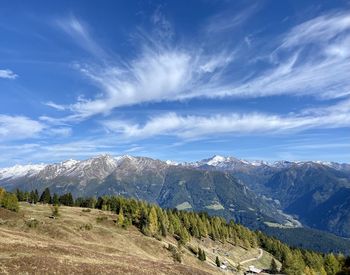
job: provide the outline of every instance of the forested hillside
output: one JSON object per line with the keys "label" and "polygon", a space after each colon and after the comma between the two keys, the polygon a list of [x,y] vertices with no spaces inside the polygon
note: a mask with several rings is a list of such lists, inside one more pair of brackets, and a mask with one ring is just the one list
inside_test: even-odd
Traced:
{"label": "forested hillside", "polygon": [[[283,264],[281,271],[286,274],[313,274],[317,272],[321,274],[347,274],[349,266],[350,259],[340,254],[319,254],[314,252],[298,249],[291,248],[279,241],[266,235],[259,231],[254,232],[232,221],[228,223],[223,218],[215,216],[210,216],[204,212],[200,213],[181,211],[174,209],[163,209],[155,205],[142,201],[113,196],[104,196],[97,199],[91,198],[77,198],[75,201],[69,193],[61,196],[51,196],[49,189],[46,189],[40,197],[36,196],[35,192],[29,193],[18,192],[20,199],[24,199],[35,204],[37,199],[41,203],[52,203],[59,209],[58,205],[66,205],[83,207],[100,209],[108,212],[116,213],[115,223],[119,226],[127,229],[131,227],[135,227],[145,235],[159,239],[165,238],[168,236],[173,236],[178,240],[178,245],[190,250],[197,255],[201,260],[205,260],[205,254],[201,251],[188,245],[192,239],[203,239],[207,238],[222,243],[228,243],[248,249],[253,248],[260,247],[269,252],[279,261]],[[181,254],[176,247],[172,248],[175,260],[181,261]],[[55,215],[55,207],[52,214]]]}

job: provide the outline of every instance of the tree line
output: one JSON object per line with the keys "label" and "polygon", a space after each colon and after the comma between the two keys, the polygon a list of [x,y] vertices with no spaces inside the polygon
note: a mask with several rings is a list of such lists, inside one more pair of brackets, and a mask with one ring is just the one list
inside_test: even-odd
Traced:
{"label": "tree line", "polygon": [[[287,274],[302,274],[311,275],[315,274],[342,275],[350,274],[350,258],[343,255],[330,253],[324,254],[296,248],[292,248],[278,240],[265,234],[260,231],[253,231],[241,225],[236,223],[232,220],[228,222],[222,217],[214,216],[210,216],[205,212],[194,212],[182,211],[175,209],[163,209],[156,205],[131,198],[127,198],[119,196],[107,196],[83,198],[81,197],[74,199],[71,193],[67,193],[59,196],[55,194],[52,195],[48,187],[39,195],[37,190],[29,192],[24,192],[17,190],[12,194],[4,192],[17,201],[26,201],[30,203],[42,203],[100,209],[106,211],[111,211],[117,214],[117,224],[122,227],[126,228],[132,225],[138,228],[143,234],[157,238],[165,237],[169,235],[175,237],[178,241],[179,245],[186,246],[192,237],[199,239],[208,237],[215,241],[226,242],[248,249],[260,247],[269,252],[282,263],[282,268],[280,272]],[[203,249],[195,252],[200,260],[205,261],[206,257]],[[276,263],[271,263],[271,269],[276,269]],[[0,188],[0,202],[3,201],[1,192]]]}

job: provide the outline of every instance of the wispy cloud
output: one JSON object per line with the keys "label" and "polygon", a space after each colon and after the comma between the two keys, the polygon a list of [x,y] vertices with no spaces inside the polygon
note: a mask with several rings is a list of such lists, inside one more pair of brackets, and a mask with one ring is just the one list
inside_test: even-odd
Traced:
{"label": "wispy cloud", "polygon": [[97,57],[101,57],[105,56],[105,52],[95,41],[92,37],[88,28],[86,24],[85,24],[74,16],[70,14],[70,16],[64,18],[56,19],[54,22],[55,24],[72,38],[74,42],[84,49]]}
{"label": "wispy cloud", "polygon": [[168,41],[172,39],[174,35],[174,31],[173,26],[165,16],[162,10],[162,6],[158,6],[155,11],[151,17],[151,21],[154,25],[155,26],[154,31],[154,35],[155,35],[159,38],[165,41]]}
{"label": "wispy cloud", "polygon": [[[116,61],[113,65],[92,65],[80,64],[75,67],[97,85],[99,91],[95,98],[82,98],[67,107],[75,114],[69,118],[84,118],[97,114],[107,114],[115,108],[149,102],[173,101],[201,97],[211,98],[234,97],[249,98],[279,95],[290,95],[294,96],[309,95],[323,99],[344,97],[350,94],[350,55],[346,45],[350,38],[349,29],[349,13],[332,13],[327,15],[317,17],[296,26],[281,36],[277,41],[272,42],[278,45],[273,52],[260,52],[255,48],[255,54],[270,55],[272,63],[266,64],[261,70],[254,74],[249,74],[245,77],[237,77],[241,72],[239,66],[249,71],[249,64],[238,64],[241,60],[235,56],[236,49],[224,49],[218,53],[208,52],[194,44],[165,46],[158,42],[150,43],[145,41],[138,54],[132,59],[121,63]],[[101,49],[94,41],[87,30],[86,26],[74,17],[61,21],[62,28],[79,42],[95,53]],[[64,108],[60,105],[50,102],[51,107]],[[161,16],[157,15],[154,20],[159,22],[163,20]],[[318,50],[311,52],[310,44]]]}
{"label": "wispy cloud", "polygon": [[182,116],[175,113],[168,113],[164,115],[153,117],[142,125],[123,121],[108,120],[103,122],[104,127],[109,130],[120,134],[128,138],[144,139],[154,136],[162,135],[175,136],[186,139],[197,138],[206,138],[224,134],[237,135],[257,134],[261,133],[276,134],[295,132],[302,131],[308,129],[318,129],[345,127],[350,127],[350,108],[339,113],[338,109],[349,105],[349,99],[337,105],[318,110],[316,109],[305,111],[299,114],[292,114],[284,116],[260,113],[252,113],[242,114],[234,113],[221,115],[199,116]]}
{"label": "wispy cloud", "polygon": [[45,127],[43,124],[35,120],[33,120],[27,117],[21,116],[16,116],[0,115],[0,140],[16,140],[36,137],[42,132]]}
{"label": "wispy cloud", "polygon": [[13,70],[6,69],[0,69],[0,78],[11,79],[15,79],[19,76],[12,71]]}
{"label": "wispy cloud", "polygon": [[47,102],[44,102],[43,104],[50,107],[60,111],[62,111],[66,109],[66,107],[62,105],[57,104],[51,101]]}
{"label": "wispy cloud", "polygon": [[259,5],[255,4],[244,8],[238,12],[234,14],[231,9],[222,12],[213,16],[205,27],[205,31],[209,33],[209,34],[216,33],[231,31],[236,28],[241,26],[259,10]]}
{"label": "wispy cloud", "polygon": [[333,12],[312,19],[296,26],[290,30],[288,34],[284,38],[281,47],[287,48],[294,47],[299,47],[306,44],[315,43],[324,43],[328,44],[332,39],[336,38],[340,34],[350,30],[350,14],[346,12],[338,13]]}

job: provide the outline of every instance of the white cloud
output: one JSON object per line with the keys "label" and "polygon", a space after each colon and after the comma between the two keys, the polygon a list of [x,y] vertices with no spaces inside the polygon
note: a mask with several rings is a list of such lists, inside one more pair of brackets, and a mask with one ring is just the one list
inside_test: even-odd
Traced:
{"label": "white cloud", "polygon": [[175,136],[186,139],[191,138],[197,138],[215,136],[225,134],[240,135],[266,133],[270,134],[283,133],[289,133],[293,131],[301,131],[305,129],[350,127],[350,107],[349,109],[350,99],[334,106],[322,109],[312,109],[297,114],[284,116],[259,113],[240,114],[236,113],[220,115],[222,114],[207,116],[181,116],[174,113],[169,113],[151,118],[144,125],[130,123],[125,121],[118,121],[108,120],[103,122],[104,127],[109,130],[123,135],[127,138],[145,139],[154,136],[162,135]]}
{"label": "white cloud", "polygon": [[57,110],[62,111],[66,109],[66,107],[62,105],[57,104],[51,101],[47,102],[45,102],[44,105],[48,106]]}
{"label": "white cloud", "polygon": [[251,18],[260,8],[259,4],[255,4],[250,6],[246,7],[234,14],[231,9],[225,11],[217,14],[210,19],[208,23],[205,27],[205,31],[209,33],[209,34],[216,33],[232,31],[234,29],[241,26]]}
{"label": "white cloud", "polygon": [[347,11],[342,13],[331,13],[320,16],[300,24],[294,27],[285,37],[281,46],[287,48],[294,47],[298,47],[305,44],[316,43],[328,43],[332,39],[338,36],[339,34],[350,30],[350,15]]}
{"label": "white cloud", "polygon": [[16,116],[0,115],[0,140],[16,140],[36,137],[40,134],[45,127],[42,123],[23,116]]}
{"label": "white cloud", "polygon": [[65,18],[58,19],[54,23],[71,37],[74,41],[76,43],[84,49],[97,57],[101,57],[105,56],[105,52],[95,41],[91,36],[90,32],[87,26],[81,21],[72,15]]}
{"label": "white cloud", "polygon": [[[237,64],[242,61],[235,59],[236,49],[226,50],[215,54],[206,52],[201,48],[190,43],[184,47],[178,46],[166,46],[154,41],[140,47],[141,51],[133,60],[118,62],[113,65],[76,65],[78,69],[98,86],[100,90],[94,98],[81,98],[68,107],[74,114],[66,118],[71,120],[82,119],[97,114],[107,114],[115,108],[143,103],[180,100],[201,97],[211,98],[224,97],[242,97],[249,98],[279,95],[311,95],[318,98],[337,98],[346,96],[350,94],[350,55],[347,49],[347,43],[350,38],[348,31],[350,25],[348,13],[333,13],[312,19],[296,26],[282,36],[278,42],[279,46],[272,52],[273,63],[254,74],[244,77],[237,77],[236,70],[249,64]],[[94,41],[84,25],[75,16],[59,22],[60,26],[84,47],[95,53],[103,51]],[[312,43],[319,49],[309,54],[307,46]],[[157,23],[162,22],[163,15],[155,14],[153,20]],[[59,109],[66,107],[49,101],[50,106]],[[255,55],[259,55],[259,49],[254,49]],[[253,8],[244,16],[249,16],[249,12],[254,12]],[[270,53],[263,52],[263,56]]]}
{"label": "white cloud", "polygon": [[11,79],[15,79],[19,76],[16,74],[12,71],[8,69],[0,69],[0,78]]}

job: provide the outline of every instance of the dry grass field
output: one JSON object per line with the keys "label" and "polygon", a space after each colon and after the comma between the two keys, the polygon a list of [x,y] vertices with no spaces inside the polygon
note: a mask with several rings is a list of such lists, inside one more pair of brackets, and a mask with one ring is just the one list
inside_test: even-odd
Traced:
{"label": "dry grass field", "polygon": [[[208,239],[200,241],[193,239],[191,245],[204,248],[207,255],[207,262],[200,262],[189,250],[183,249],[183,263],[174,262],[171,253],[166,249],[169,243],[176,245],[176,241],[169,237],[163,240],[159,240],[145,236],[132,226],[126,230],[115,225],[116,214],[95,209],[88,212],[82,208],[61,206],[59,210],[60,216],[55,219],[50,218],[52,211],[49,205],[39,205],[32,206],[23,202],[18,213],[13,212],[0,208],[0,274],[223,274],[221,270],[214,265],[216,255],[234,265],[243,260],[256,256],[259,252],[255,250],[246,251],[241,248],[235,247],[229,244],[218,244]],[[268,262],[265,256],[264,262]]]}

